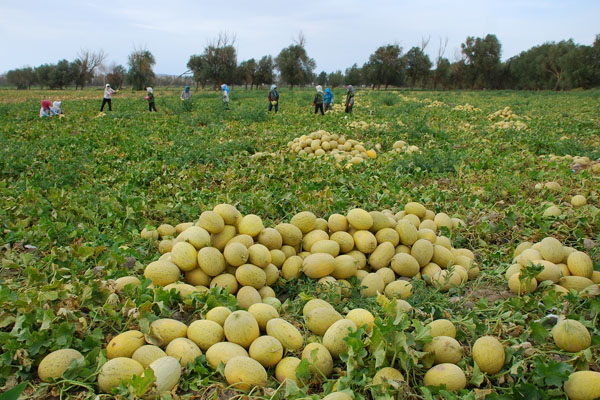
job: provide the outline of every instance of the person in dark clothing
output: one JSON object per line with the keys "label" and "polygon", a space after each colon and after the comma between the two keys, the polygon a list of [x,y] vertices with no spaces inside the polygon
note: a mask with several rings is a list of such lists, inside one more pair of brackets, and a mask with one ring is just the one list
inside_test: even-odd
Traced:
{"label": "person in dark clothing", "polygon": [[277,86],[274,84],[272,85],[268,95],[269,104],[268,109],[269,112],[274,108],[276,114],[278,111],[279,94],[277,90]]}
{"label": "person in dark clothing", "polygon": [[100,112],[102,112],[105,105],[108,104],[109,111],[112,111],[111,96],[117,92],[111,88],[110,84],[106,84],[105,87],[104,95],[101,107]]}
{"label": "person in dark clothing", "polygon": [[347,88],[347,94],[345,104],[345,112],[348,113],[352,113],[352,111],[354,103],[354,90],[352,85],[348,85]]}
{"label": "person in dark clothing", "polygon": [[320,109],[321,115],[324,115],[324,109],[323,105],[324,99],[324,94],[322,88],[322,86],[318,85],[316,87],[317,92],[315,96],[313,104],[315,107],[315,113],[316,115]]}
{"label": "person in dark clothing", "polygon": [[146,99],[148,102],[149,106],[149,110],[150,112],[154,111],[157,112],[157,110],[155,106],[155,100],[153,92],[153,88],[149,87],[147,87],[147,94]]}

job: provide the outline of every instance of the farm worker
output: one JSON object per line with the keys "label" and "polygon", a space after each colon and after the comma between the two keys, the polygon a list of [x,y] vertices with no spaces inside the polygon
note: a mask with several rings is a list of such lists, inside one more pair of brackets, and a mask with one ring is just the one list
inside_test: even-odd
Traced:
{"label": "farm worker", "polygon": [[111,96],[111,95],[116,93],[116,91],[111,88],[110,84],[106,84],[105,87],[104,95],[100,111],[101,113],[106,103],[107,105],[108,103],[109,111],[112,111]]}
{"label": "farm worker", "polygon": [[40,118],[49,117],[53,114],[51,110],[51,102],[48,100],[43,100],[41,103],[40,113],[39,114]]}
{"label": "farm worker", "polygon": [[153,92],[153,88],[149,87],[146,88],[147,92],[147,95],[145,99],[148,101],[149,106],[149,110],[151,113],[154,109],[155,112],[157,112],[157,110],[155,106],[155,101]]}
{"label": "farm worker", "polygon": [[330,89],[328,88],[325,89],[324,100],[324,105],[325,111],[331,110],[334,99],[333,95]]}
{"label": "farm worker", "polygon": [[279,94],[278,93],[276,84],[272,84],[268,95],[269,104],[268,109],[269,113],[274,107],[275,113],[277,113],[278,109]]}
{"label": "farm worker", "polygon": [[227,84],[222,84],[221,87],[223,95],[223,101],[225,105],[225,109],[228,110],[229,110],[229,89]]}
{"label": "farm worker", "polygon": [[185,86],[184,91],[181,93],[180,98],[180,99],[184,101],[192,99],[191,98],[190,88],[189,86]]}
{"label": "farm worker", "polygon": [[61,108],[62,102],[60,101],[54,101],[51,108],[51,111],[53,115],[59,115],[63,114]]}
{"label": "farm worker", "polygon": [[354,104],[354,89],[352,85],[348,85],[347,88],[347,94],[345,104],[345,112],[348,113],[352,113],[352,109]]}
{"label": "farm worker", "polygon": [[323,90],[321,85],[317,85],[316,88],[317,93],[316,93],[313,104],[315,107],[315,113],[316,115],[320,109],[321,115],[324,115],[324,107],[323,109],[324,95]]}

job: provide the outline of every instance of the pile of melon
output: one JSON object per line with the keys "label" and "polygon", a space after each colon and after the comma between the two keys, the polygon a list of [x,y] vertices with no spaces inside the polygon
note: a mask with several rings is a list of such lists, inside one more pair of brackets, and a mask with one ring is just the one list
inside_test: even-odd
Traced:
{"label": "pile of melon", "polygon": [[480,270],[474,263],[474,255],[469,249],[454,249],[449,238],[441,234],[442,227],[451,230],[463,224],[462,220],[450,217],[444,213],[435,214],[419,203],[411,202],[402,211],[395,213],[389,210],[369,212],[361,209],[352,209],[345,215],[333,214],[322,227],[316,226],[316,218],[309,212],[300,213],[293,217],[291,223],[299,227],[303,234],[302,239],[303,252],[285,262],[282,269],[283,277],[289,280],[297,277],[301,272],[323,284],[339,284],[349,288],[348,279],[354,276],[360,278],[363,296],[383,294],[390,298],[408,298],[412,293],[411,279],[425,279],[427,283],[446,291],[476,277]]}
{"label": "pile of melon", "polygon": [[288,148],[299,155],[311,157],[317,157],[325,155],[330,155],[338,162],[347,161],[351,164],[357,164],[369,159],[374,159],[377,155],[376,150],[372,149],[367,150],[364,143],[353,139],[349,139],[344,136],[322,130],[320,130],[296,138],[287,144]]}
{"label": "pile of melon", "polygon": [[412,145],[407,144],[406,142],[402,140],[397,140],[393,145],[392,152],[399,153],[409,154],[416,153],[420,153],[421,151],[418,146]]}
{"label": "pile of melon", "polygon": [[[506,270],[505,275],[511,292],[521,295],[534,292],[541,282],[549,281],[553,284],[549,288],[562,293],[568,293],[571,289],[580,292],[600,283],[600,271],[594,271],[592,259],[585,253],[564,245],[557,239],[551,237],[547,237],[538,243],[524,242],[517,247],[514,252],[513,264]],[[535,277],[527,276],[521,276],[523,269],[532,265],[537,265],[543,267]]]}
{"label": "pile of melon", "polygon": [[[294,215],[288,224],[284,222],[272,227],[264,227],[261,217],[251,214],[244,216],[233,206],[226,204],[217,205],[213,210],[203,212],[196,223],[185,223],[174,226],[163,224],[155,231],[143,231],[144,237],[161,237],[158,247],[163,256],[146,266],[144,274],[153,284],[169,290],[174,289],[185,297],[197,291],[215,287],[227,288],[230,293],[236,295],[241,307],[246,308],[265,299],[276,305],[278,301],[272,287],[281,277],[288,281],[296,280],[303,274],[325,285],[337,285],[341,295],[350,292],[342,289],[350,286],[349,279],[356,276],[361,282],[363,296],[383,294],[391,298],[408,298],[412,293],[411,279],[422,279],[443,291],[475,278],[479,272],[473,253],[467,249],[456,249],[442,231],[455,229],[465,224],[458,218],[452,218],[444,213],[435,213],[419,203],[410,202],[400,211],[395,213],[390,210],[368,212],[358,208],[350,210],[346,215],[333,214],[326,220],[306,210]],[[116,279],[116,287],[119,291],[127,284],[140,284],[139,277],[129,276]]]}
{"label": "pile of melon", "polygon": [[[572,156],[568,154],[563,156],[553,155],[555,154],[550,154],[546,156],[552,161],[565,161],[565,160],[570,162],[570,168],[575,171],[582,170],[588,170],[594,173],[600,172],[600,159],[592,160],[586,156]],[[599,144],[595,144],[596,146]]]}

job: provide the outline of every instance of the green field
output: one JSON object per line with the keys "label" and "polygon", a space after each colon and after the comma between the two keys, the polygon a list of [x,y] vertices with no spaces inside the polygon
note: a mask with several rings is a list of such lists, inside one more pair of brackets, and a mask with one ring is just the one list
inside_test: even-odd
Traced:
{"label": "green field", "polygon": [[[357,91],[355,112],[348,117],[342,110],[315,117],[312,107],[313,90],[282,90],[279,114],[267,114],[267,90],[247,90],[236,87],[231,90],[231,111],[225,111],[218,91],[195,92],[190,110],[179,102],[179,90],[155,90],[157,113],[148,113],[143,93],[122,92],[113,97],[113,111],[99,114],[102,91],[0,91],[0,224],[0,387],[7,389],[26,381],[25,398],[97,398],[97,375],[106,358],[106,345],[116,334],[136,328],[147,334],[150,321],[172,317],[188,324],[220,304],[237,310],[236,298],[216,288],[187,298],[144,284],[117,292],[111,280],[131,274],[143,279],[145,267],[160,256],[156,242],[140,238],[141,229],[197,220],[201,213],[221,203],[233,204],[242,214],[258,214],[268,228],[287,221],[305,209],[322,218],[354,209],[402,211],[407,202],[420,202],[432,211],[463,219],[464,227],[436,232],[450,237],[453,247],[473,250],[481,272],[478,277],[444,293],[413,277],[410,313],[391,311],[371,297],[361,296],[359,280],[353,276],[350,297],[339,296],[339,285],[328,288],[305,276],[271,285],[283,304],[279,315],[299,328],[306,343],[322,340],[305,327],[301,308],[312,296],[327,299],[342,316],[355,307],[367,309],[377,318],[373,330],[360,329],[346,339],[348,351],[336,360],[330,377],[311,376],[304,362],[296,373],[305,384],[280,385],[270,367],[266,388],[254,388],[250,397],[280,399],[321,398],[334,390],[345,391],[355,399],[527,399],[566,398],[562,387],[572,371],[600,370],[600,300],[598,283],[582,292],[563,295],[545,289],[545,282],[532,294],[519,296],[510,292],[505,277],[516,247],[525,240],[535,243],[549,236],[592,257],[595,271],[600,271],[600,169],[591,165],[573,165],[573,156],[600,159],[600,91],[546,92],[481,91],[467,92]],[[424,387],[424,375],[434,362],[423,346],[433,339],[424,325],[439,317],[453,321],[463,353],[458,365],[466,375],[467,388],[454,392]],[[288,142],[319,129],[365,142],[365,148],[382,147],[375,158],[350,167],[329,157],[304,157],[289,150]],[[180,398],[240,398],[240,392],[227,385],[222,368],[211,368],[203,355],[183,371],[176,393]],[[549,313],[581,321],[591,333],[591,347],[572,353],[559,349],[552,339]],[[500,373],[484,374],[474,363],[471,350],[476,339],[485,335],[498,337],[505,347],[506,361]],[[40,382],[36,369],[50,351],[73,347],[86,357],[53,383]],[[40,119],[38,113],[41,99],[63,100],[64,118]],[[374,374],[384,366],[401,370],[405,380],[384,386],[371,384]],[[120,398],[134,398],[152,382],[134,377],[115,389]],[[421,149],[409,155],[390,151],[398,139]],[[573,208],[571,198],[577,194],[587,197],[587,205]],[[551,202],[561,210],[559,216],[544,216]],[[552,181],[560,183],[559,191],[534,186]],[[341,104],[346,90],[335,89],[335,102]],[[493,115],[509,106],[513,117]],[[523,275],[536,276],[539,270],[529,267]],[[300,357],[302,349],[287,354]]]}

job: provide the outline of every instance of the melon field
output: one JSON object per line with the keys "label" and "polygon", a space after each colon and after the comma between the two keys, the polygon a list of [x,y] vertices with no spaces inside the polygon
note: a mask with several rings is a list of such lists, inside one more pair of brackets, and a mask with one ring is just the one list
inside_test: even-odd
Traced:
{"label": "melon field", "polygon": [[[600,396],[600,92],[429,92],[357,90],[354,113],[343,113],[344,89],[335,89],[334,109],[323,116],[313,114],[311,89],[282,90],[278,114],[267,113],[267,91],[233,87],[227,111],[218,92],[196,91],[190,104],[179,101],[179,90],[155,89],[157,113],[148,113],[144,93],[124,91],[113,96],[113,111],[99,112],[103,91],[0,91],[0,393],[0,399],[377,399],[557,399],[592,400]],[[63,100],[63,118],[38,119],[41,99]]]}

